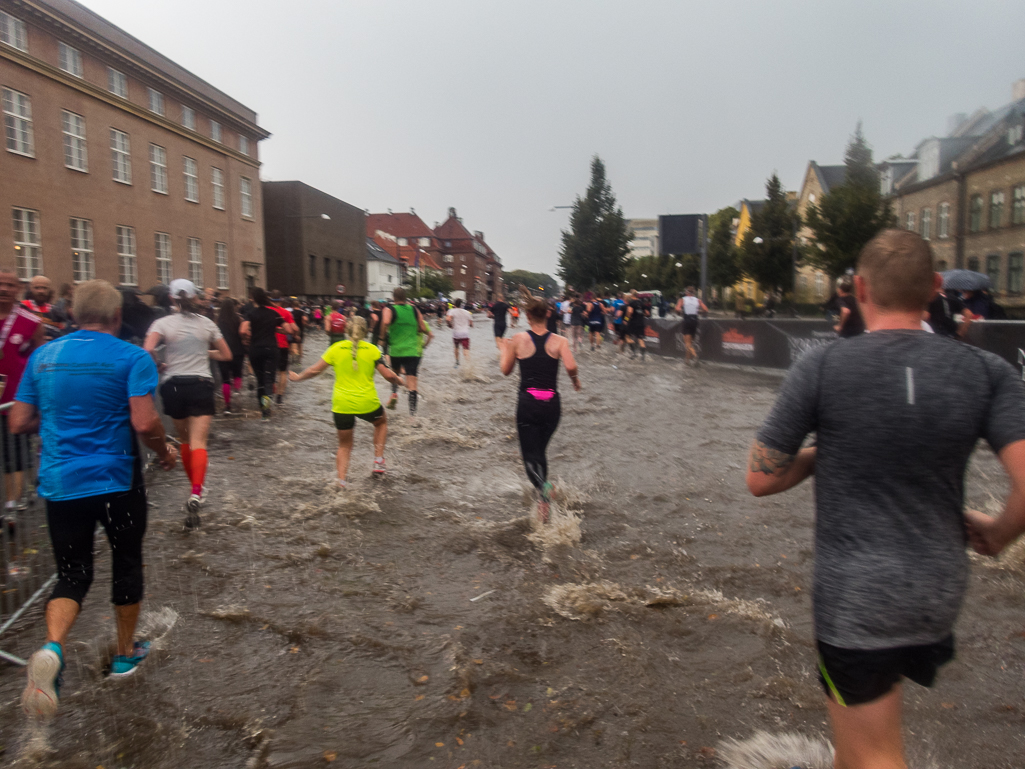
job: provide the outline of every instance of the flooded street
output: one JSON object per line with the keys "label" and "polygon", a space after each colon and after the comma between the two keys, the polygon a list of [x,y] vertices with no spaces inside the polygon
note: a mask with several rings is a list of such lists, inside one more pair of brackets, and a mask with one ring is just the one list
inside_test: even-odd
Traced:
{"label": "flooded street", "polygon": [[[652,357],[644,365],[606,349],[580,354],[582,393],[561,378],[563,417],[548,454],[559,500],[551,530],[537,533],[514,428],[516,377],[501,377],[489,322],[477,315],[469,364],[454,370],[449,330],[441,328],[420,369],[420,414],[410,418],[404,394],[389,417],[388,478],[371,479],[371,427],[358,422],[348,492],[333,487],[335,434],[330,415],[331,374],[289,387],[285,405],[262,425],[252,392],[242,393],[248,413],[216,418],[210,445],[209,495],[200,531],[183,534],[184,473],[151,473],[144,626],[151,630],[156,649],[135,678],[114,684],[100,675],[112,638],[107,545],[98,538],[98,575],[66,652],[68,665],[60,711],[48,728],[28,726],[18,706],[24,671],[0,666],[0,763],[80,769],[372,767],[419,768],[721,767],[721,742],[762,731],[827,737],[823,696],[815,674],[810,604],[813,508],[811,483],[776,498],[754,499],[744,487],[745,453],[778,388],[780,377],[719,367],[687,368],[679,361]],[[1020,766],[1025,744],[1025,620],[1025,548],[1018,546],[996,563],[973,557],[973,583],[958,628],[959,658],[945,669],[935,690],[906,686],[906,713],[912,766],[975,769]],[[988,448],[979,448],[968,484],[970,504],[988,510],[1007,488],[1001,468]],[[26,656],[44,640],[41,610],[4,639],[4,649]],[[304,363],[312,363],[325,347],[323,334],[309,341]]]}

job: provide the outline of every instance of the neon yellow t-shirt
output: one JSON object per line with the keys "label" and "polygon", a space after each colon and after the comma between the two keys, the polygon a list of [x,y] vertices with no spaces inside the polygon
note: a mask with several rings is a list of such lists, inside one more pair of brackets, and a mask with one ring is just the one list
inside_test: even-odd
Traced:
{"label": "neon yellow t-shirt", "polygon": [[376,367],[382,356],[381,351],[374,345],[364,340],[359,341],[357,352],[357,368],[353,369],[352,340],[344,340],[331,345],[321,358],[334,368],[335,380],[332,402],[333,413],[352,414],[366,414],[377,410],[381,405],[374,383],[374,375]]}

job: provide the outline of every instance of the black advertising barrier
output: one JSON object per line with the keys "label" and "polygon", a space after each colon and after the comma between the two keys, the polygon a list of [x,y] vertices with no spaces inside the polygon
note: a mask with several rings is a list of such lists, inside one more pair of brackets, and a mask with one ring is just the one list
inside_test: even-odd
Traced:
{"label": "black advertising barrier", "polygon": [[[829,344],[837,338],[830,323],[823,319],[778,319],[738,320],[707,318],[700,321],[698,340],[701,360],[771,368],[786,369],[808,349]],[[995,353],[1017,367],[1025,365],[1025,321],[981,321],[971,325],[966,341],[982,349]],[[685,358],[681,320],[663,319],[647,319],[646,344],[650,352],[671,357]]]}

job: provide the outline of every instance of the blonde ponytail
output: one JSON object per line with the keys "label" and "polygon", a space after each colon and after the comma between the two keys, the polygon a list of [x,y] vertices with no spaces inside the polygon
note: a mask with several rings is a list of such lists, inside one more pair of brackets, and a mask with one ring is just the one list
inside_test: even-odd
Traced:
{"label": "blonde ponytail", "polygon": [[358,372],[358,362],[357,355],[359,344],[367,335],[367,322],[363,317],[355,316],[350,319],[347,325],[346,333],[352,342],[352,350],[353,370]]}

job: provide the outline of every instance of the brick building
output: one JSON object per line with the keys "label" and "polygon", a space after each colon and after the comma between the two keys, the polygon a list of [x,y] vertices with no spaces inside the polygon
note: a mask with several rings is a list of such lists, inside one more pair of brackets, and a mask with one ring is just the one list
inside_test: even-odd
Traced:
{"label": "brick building", "polygon": [[1004,306],[1025,309],[1025,79],[1013,84],[1013,100],[996,111],[980,110],[970,117],[958,116],[945,137],[930,137],[919,144],[912,158],[898,160],[907,166],[903,173],[883,173],[883,192],[889,195],[900,226],[916,231],[931,242],[938,271],[960,266],[989,274],[995,296]]}
{"label": "brick building", "polygon": [[486,242],[483,232],[479,231],[470,232],[463,224],[455,209],[449,207],[447,220],[435,228],[434,233],[441,245],[441,266],[452,281],[454,291],[464,292],[466,301],[477,302],[490,301],[502,295],[501,260]]}
{"label": "brick building", "polygon": [[367,236],[373,239],[388,253],[399,260],[407,270],[420,268],[440,270],[438,240],[429,226],[412,210],[408,213],[394,213],[390,210],[382,214],[367,214],[366,219]]}
{"label": "brick building", "polygon": [[267,286],[288,295],[309,298],[338,298],[362,301],[367,295],[367,260],[365,211],[299,181],[263,182],[263,206],[265,233]]}
{"label": "brick building", "polygon": [[72,0],[0,0],[0,90],[6,142],[0,157],[0,241],[6,261],[15,262],[21,279],[44,273],[57,284],[98,277],[117,285],[146,287],[180,277],[237,294],[263,281],[263,232],[259,177],[258,142],[270,135],[257,124],[254,112]]}

